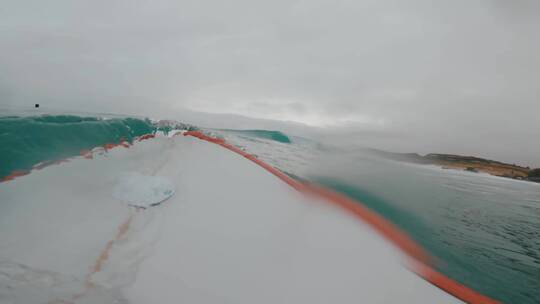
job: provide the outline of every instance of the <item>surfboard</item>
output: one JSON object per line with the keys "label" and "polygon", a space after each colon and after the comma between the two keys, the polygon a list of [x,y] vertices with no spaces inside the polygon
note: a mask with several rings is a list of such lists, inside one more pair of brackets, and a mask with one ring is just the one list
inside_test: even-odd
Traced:
{"label": "surfboard", "polygon": [[[451,281],[417,260],[418,250],[370,214],[346,203],[331,193],[318,189],[307,190],[275,169],[221,140],[207,137],[201,133],[187,133],[192,136],[158,137],[129,146],[119,146],[91,157],[77,157],[0,184],[0,201],[8,206],[0,216],[0,278],[0,298],[16,303],[46,303],[50,301],[81,303],[100,303],[116,301],[122,303],[399,303],[462,303],[457,297],[472,303],[496,303],[483,296],[458,284],[446,288],[452,295],[433,285],[447,285]],[[409,270],[411,258],[423,267],[424,279]]]}

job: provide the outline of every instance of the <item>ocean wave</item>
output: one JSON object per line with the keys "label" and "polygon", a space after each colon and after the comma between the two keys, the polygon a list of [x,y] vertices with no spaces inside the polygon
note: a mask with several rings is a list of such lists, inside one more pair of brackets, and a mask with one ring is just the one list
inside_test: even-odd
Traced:
{"label": "ocean wave", "polygon": [[123,142],[132,142],[134,138],[147,134],[153,134],[159,131],[166,133],[176,127],[186,127],[182,124],[166,122],[153,122],[147,119],[129,118],[115,118],[87,117],[72,115],[42,115],[40,116],[8,116],[0,117],[0,158],[0,180],[15,171],[26,171],[32,169],[37,163],[50,162],[80,154],[82,150],[88,150],[98,146]]}
{"label": "ocean wave", "polygon": [[284,133],[279,131],[261,130],[232,130],[226,129],[228,130],[220,130],[223,131],[228,132],[236,134],[240,136],[248,137],[253,137],[257,138],[270,140],[282,143],[290,144],[292,142],[290,138]]}

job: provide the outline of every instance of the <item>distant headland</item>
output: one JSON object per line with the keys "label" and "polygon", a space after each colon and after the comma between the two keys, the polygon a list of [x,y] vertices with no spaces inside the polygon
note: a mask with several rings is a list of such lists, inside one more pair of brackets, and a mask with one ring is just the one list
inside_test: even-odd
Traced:
{"label": "distant headland", "polygon": [[501,177],[530,181],[540,183],[540,168],[534,169],[517,165],[471,156],[465,156],[450,154],[437,154],[433,153],[423,156],[416,153],[399,153],[383,151],[381,150],[371,149],[369,150],[382,157],[393,160],[423,164],[438,165],[445,169],[452,169],[463,170],[471,172],[482,172]]}

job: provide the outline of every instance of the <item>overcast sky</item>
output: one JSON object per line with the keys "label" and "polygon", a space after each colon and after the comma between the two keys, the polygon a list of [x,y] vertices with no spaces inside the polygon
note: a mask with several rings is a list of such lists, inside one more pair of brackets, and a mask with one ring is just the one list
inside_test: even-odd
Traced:
{"label": "overcast sky", "polygon": [[490,0],[404,1],[400,0],[302,1],[201,1],[156,0],[148,1],[42,1],[2,0],[0,8],[0,105],[28,106],[36,102],[52,107],[76,110],[153,115],[180,113],[185,109],[215,113],[230,113],[259,118],[285,120],[354,133],[354,140],[361,142],[367,138],[400,138],[399,144],[380,144],[399,150],[467,153],[540,166],[540,1]]}

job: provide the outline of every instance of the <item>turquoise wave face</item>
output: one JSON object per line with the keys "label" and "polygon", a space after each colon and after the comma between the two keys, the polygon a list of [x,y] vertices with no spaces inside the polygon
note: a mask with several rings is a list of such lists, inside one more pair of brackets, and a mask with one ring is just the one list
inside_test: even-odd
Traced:
{"label": "turquoise wave face", "polygon": [[291,139],[286,135],[283,133],[279,131],[259,130],[221,130],[227,132],[236,134],[240,136],[253,137],[255,138],[266,139],[282,143],[287,143],[287,144],[291,143]]}
{"label": "turquoise wave face", "polygon": [[103,119],[92,117],[82,117],[70,115],[43,115],[45,116],[22,117],[12,116],[0,117],[0,180],[16,170],[28,170],[40,162],[57,160],[75,155],[79,155],[81,150],[89,149],[109,143],[119,143],[122,139],[131,142],[134,137],[155,132],[154,126],[147,120],[128,118]]}

